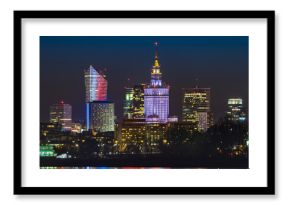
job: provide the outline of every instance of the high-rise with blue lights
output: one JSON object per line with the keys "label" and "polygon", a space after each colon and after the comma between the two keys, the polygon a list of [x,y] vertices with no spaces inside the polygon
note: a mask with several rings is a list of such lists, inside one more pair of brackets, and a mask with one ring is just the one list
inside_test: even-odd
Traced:
{"label": "high-rise with blue lights", "polygon": [[85,98],[86,106],[86,126],[87,130],[94,130],[100,132],[109,132],[114,131],[114,103],[107,101],[107,90],[108,84],[104,74],[99,70],[98,70],[92,66],[88,67],[90,68],[85,69],[84,74],[85,81],[86,99]]}
{"label": "high-rise with blue lights", "polygon": [[94,101],[86,104],[87,108],[86,109],[87,113],[86,120],[87,125],[86,126],[88,130],[93,130],[99,132],[113,132],[114,130],[115,123],[114,122],[114,103],[107,101]]}
{"label": "high-rise with blue lights", "polygon": [[157,43],[155,43],[156,47],[155,55],[154,64],[151,70],[151,80],[150,84],[145,87],[144,92],[144,104],[145,118],[146,122],[152,122],[165,123],[168,121],[169,109],[169,86],[165,85],[162,81],[162,74],[160,70],[160,66],[158,56],[157,47]]}

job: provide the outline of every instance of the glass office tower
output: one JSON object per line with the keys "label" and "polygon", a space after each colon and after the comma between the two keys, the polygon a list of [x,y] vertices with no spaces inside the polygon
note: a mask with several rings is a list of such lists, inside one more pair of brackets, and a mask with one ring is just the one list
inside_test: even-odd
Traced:
{"label": "glass office tower", "polygon": [[199,132],[200,131],[206,131],[213,123],[212,114],[210,106],[210,88],[195,88],[183,89],[183,94],[182,115],[182,121],[187,122],[197,123]]}
{"label": "glass office tower", "polygon": [[113,103],[109,101],[94,101],[86,104],[86,126],[88,130],[93,130],[99,132],[110,132],[114,131],[114,125],[115,127],[114,118],[114,103]]}
{"label": "glass office tower", "polygon": [[99,101],[106,101],[107,99],[107,85],[108,87],[107,81],[105,78],[106,76],[100,71],[99,71],[92,66],[88,67],[90,68],[85,69],[84,73],[85,83],[86,102]]}
{"label": "glass office tower", "polygon": [[52,123],[61,125],[61,129],[64,131],[68,131],[71,130],[72,116],[72,106],[68,104],[65,104],[64,101],[61,101],[61,102],[54,104],[50,106],[50,122]]}

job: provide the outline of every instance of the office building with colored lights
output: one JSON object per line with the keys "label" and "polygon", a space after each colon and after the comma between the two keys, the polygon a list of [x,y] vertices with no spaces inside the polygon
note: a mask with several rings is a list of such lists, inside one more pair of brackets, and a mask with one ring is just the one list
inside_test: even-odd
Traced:
{"label": "office building with colored lights", "polygon": [[107,83],[106,76],[99,70],[98,70],[92,66],[90,66],[90,67],[84,70],[85,86],[86,102],[99,101],[106,101],[107,99]]}
{"label": "office building with colored lights", "polygon": [[144,119],[144,90],[145,84],[136,84],[138,85],[134,85],[133,88],[126,87],[125,90],[125,98],[123,106],[124,118],[125,119]]}
{"label": "office building with colored lights", "polygon": [[133,100],[134,90],[133,88],[125,87],[125,98],[123,104],[123,115],[124,119],[132,119],[133,115]]}
{"label": "office building with colored lights", "polygon": [[93,130],[97,132],[113,132],[114,130],[115,125],[114,120],[114,103],[113,103],[109,101],[94,101],[92,102],[86,103],[86,124],[87,130]]}
{"label": "office building with colored lights", "polygon": [[108,85],[106,77],[102,71],[91,66],[89,68],[85,69],[84,73],[85,83],[85,88],[86,94],[85,98],[86,106],[86,130],[93,130],[97,132],[107,132],[114,131],[114,103],[107,101],[107,89]]}
{"label": "office building with colored lights", "polygon": [[154,122],[165,123],[168,121],[169,111],[169,86],[165,85],[162,81],[162,74],[160,70],[160,66],[158,58],[157,47],[156,45],[154,64],[151,70],[151,80],[150,84],[145,87],[144,92],[144,109],[146,122]]}
{"label": "office building with colored lights", "polygon": [[237,122],[244,122],[246,120],[246,116],[243,105],[243,100],[240,98],[232,98],[228,99],[227,107],[226,118],[228,121]]}
{"label": "office building with colored lights", "polygon": [[213,123],[213,119],[211,110],[210,105],[210,88],[199,88],[195,88],[183,89],[183,93],[182,114],[182,121],[187,122],[197,123],[199,132],[200,131],[206,131]]}
{"label": "office building with colored lights", "polygon": [[59,102],[61,103],[57,103],[50,106],[50,123],[59,124],[60,124],[63,131],[69,131],[71,130],[72,116],[72,106],[68,104],[65,104],[64,101]]}

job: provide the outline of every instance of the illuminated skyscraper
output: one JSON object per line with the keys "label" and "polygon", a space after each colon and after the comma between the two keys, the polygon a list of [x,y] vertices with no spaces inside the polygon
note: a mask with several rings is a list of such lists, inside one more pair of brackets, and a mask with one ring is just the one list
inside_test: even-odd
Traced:
{"label": "illuminated skyscraper", "polygon": [[88,67],[90,68],[85,69],[84,73],[85,83],[86,97],[85,102],[86,100],[86,126],[87,130],[91,129],[95,130],[99,132],[103,132],[114,131],[114,104],[107,101],[107,90],[108,84],[104,74],[99,70],[98,70],[92,66]]}
{"label": "illuminated skyscraper", "polygon": [[125,119],[144,119],[144,90],[145,84],[140,84],[136,85],[132,88],[125,88],[125,97],[123,109],[124,115],[123,115]]}
{"label": "illuminated skyscraper", "polygon": [[99,132],[110,132],[114,131],[115,124],[114,121],[114,103],[107,101],[95,101],[87,103],[86,104],[86,126],[88,130],[93,130]]}
{"label": "illuminated skyscraper", "polygon": [[60,103],[54,104],[50,106],[50,121],[51,123],[60,124],[63,131],[67,131],[71,130],[72,114],[72,106],[68,104],[65,104],[62,100]]}
{"label": "illuminated skyscraper", "polygon": [[85,81],[86,98],[86,102],[99,101],[106,101],[107,99],[107,80],[105,79],[105,75],[100,71],[99,71],[92,66],[88,67],[90,68],[85,69],[84,73]]}
{"label": "illuminated skyscraper", "polygon": [[230,98],[232,99],[228,99],[228,109],[226,113],[226,116],[227,120],[235,122],[242,122],[246,120],[246,115],[244,111],[243,104],[243,100],[240,98]]}
{"label": "illuminated skyscraper", "polygon": [[199,132],[200,131],[206,131],[212,124],[213,123],[211,110],[210,107],[210,88],[192,88],[188,89],[183,89],[183,95],[182,116],[182,121],[187,122],[197,123]]}
{"label": "illuminated skyscraper", "polygon": [[139,85],[135,85],[133,89],[133,101],[132,103],[133,107],[133,111],[132,118],[135,119],[144,119],[145,115],[144,114],[144,90],[145,84],[137,84]]}
{"label": "illuminated skyscraper", "polygon": [[135,89],[126,87],[125,90],[125,97],[123,107],[123,115],[125,119],[132,119],[133,113],[133,98],[134,90]]}
{"label": "illuminated skyscraper", "polygon": [[168,121],[169,109],[169,86],[163,84],[162,79],[162,74],[160,70],[160,65],[158,60],[157,43],[156,44],[155,43],[156,47],[155,55],[154,64],[151,70],[151,82],[144,90],[144,106],[145,116],[146,122],[162,122],[166,123]]}

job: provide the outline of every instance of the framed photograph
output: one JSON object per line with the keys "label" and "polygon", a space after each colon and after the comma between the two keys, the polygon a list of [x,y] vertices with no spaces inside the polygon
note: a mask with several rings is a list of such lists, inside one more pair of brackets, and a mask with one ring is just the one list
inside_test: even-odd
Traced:
{"label": "framed photograph", "polygon": [[191,194],[275,194],[275,117],[274,113],[275,91],[274,87],[275,65],[275,11],[14,11],[14,194]]}

